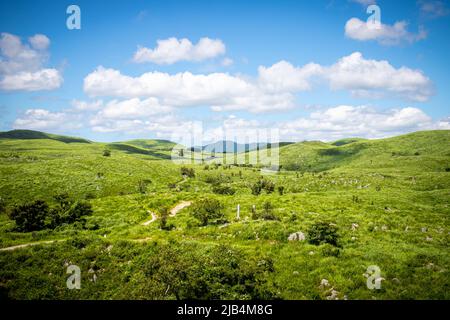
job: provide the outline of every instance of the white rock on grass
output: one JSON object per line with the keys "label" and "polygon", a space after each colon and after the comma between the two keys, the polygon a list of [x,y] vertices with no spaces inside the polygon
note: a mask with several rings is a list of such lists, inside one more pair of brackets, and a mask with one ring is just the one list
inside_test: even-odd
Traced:
{"label": "white rock on grass", "polygon": [[359,225],[355,223],[352,223],[351,230],[354,231],[359,227]]}
{"label": "white rock on grass", "polygon": [[319,287],[321,288],[325,288],[330,286],[329,281],[327,279],[323,279],[322,278],[321,283]]}
{"label": "white rock on grass", "polygon": [[329,296],[327,296],[327,300],[339,300],[338,296],[339,292],[333,289],[332,289]]}
{"label": "white rock on grass", "polygon": [[296,232],[291,234],[290,234],[288,238],[288,241],[304,241],[306,238],[303,232]]}

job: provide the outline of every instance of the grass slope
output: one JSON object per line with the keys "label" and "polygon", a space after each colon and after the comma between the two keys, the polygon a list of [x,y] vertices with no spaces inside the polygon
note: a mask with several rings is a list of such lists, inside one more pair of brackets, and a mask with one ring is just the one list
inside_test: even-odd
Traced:
{"label": "grass slope", "polygon": [[[388,139],[368,140],[352,139],[337,143],[305,142],[280,146],[282,170],[276,174],[263,176],[257,167],[194,165],[195,177],[182,178],[179,166],[156,154],[169,154],[170,142],[127,141],[115,148],[103,143],[66,143],[52,139],[22,139],[0,138],[0,196],[6,208],[0,215],[0,248],[32,242],[55,240],[62,241],[9,251],[0,251],[0,296],[16,299],[82,299],[135,298],[139,299],[212,298],[237,298],[328,299],[332,286],[340,299],[450,299],[449,244],[450,236],[450,131],[431,131],[414,133]],[[66,191],[75,199],[88,199],[95,212],[87,218],[86,229],[76,224],[29,233],[15,232],[15,223],[8,218],[7,211],[16,204],[41,198],[53,204],[53,196]],[[205,197],[218,199],[222,204],[227,223],[200,226],[189,206],[167,221],[175,227],[171,231],[161,230],[158,225],[164,207],[171,208],[182,201],[197,201]],[[322,221],[334,223],[338,229],[340,248],[325,244],[317,246],[304,241],[287,241],[292,232],[307,232],[312,225]],[[82,290],[66,290],[66,268],[70,263],[79,265],[83,273]],[[368,290],[364,275],[369,265],[379,265],[383,279],[381,290]],[[253,194],[250,187],[263,177],[276,185],[274,193]],[[253,216],[253,205],[258,214],[263,214],[266,201],[271,203],[274,221]],[[216,184],[235,190],[234,195],[222,195],[214,192]],[[155,212],[159,219],[145,227],[142,223],[152,218],[150,212]],[[104,148],[112,148],[111,157],[103,157]],[[328,279],[330,287],[320,287],[322,279]],[[238,203],[241,220],[235,220]],[[143,180],[146,184],[145,190],[139,187]],[[282,194],[276,191],[279,186],[284,187]]]}

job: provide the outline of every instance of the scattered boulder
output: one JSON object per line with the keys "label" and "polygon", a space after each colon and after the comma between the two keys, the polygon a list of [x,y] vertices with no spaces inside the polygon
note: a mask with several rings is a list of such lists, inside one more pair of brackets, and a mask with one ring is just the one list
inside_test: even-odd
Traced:
{"label": "scattered boulder", "polygon": [[327,300],[339,300],[338,296],[339,292],[333,289],[332,289],[329,296],[327,296]]}
{"label": "scattered boulder", "polygon": [[320,284],[319,288],[323,288],[322,289],[330,286],[329,281],[326,279],[322,279]]}
{"label": "scattered boulder", "polygon": [[359,227],[359,225],[355,223],[352,223],[351,230],[354,231]]}
{"label": "scattered boulder", "polygon": [[303,241],[307,238],[306,237],[303,232],[297,232],[290,234],[288,238],[288,241]]}

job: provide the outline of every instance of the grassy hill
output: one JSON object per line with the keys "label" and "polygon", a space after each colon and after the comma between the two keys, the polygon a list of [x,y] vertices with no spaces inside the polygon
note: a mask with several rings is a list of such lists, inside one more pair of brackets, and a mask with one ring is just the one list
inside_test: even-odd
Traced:
{"label": "grassy hill", "polygon": [[[100,143],[28,131],[0,133],[0,296],[16,299],[174,299],[179,298],[228,299],[328,299],[333,286],[338,299],[450,299],[450,258],[448,247],[450,232],[450,131],[429,131],[376,140],[348,139],[332,142],[303,142],[279,146],[281,171],[267,176],[256,166],[216,165],[212,162],[186,166],[193,169],[193,176],[181,175],[181,167],[169,159],[172,142],[162,140],[136,140],[112,143]],[[94,212],[85,218],[87,223],[70,223],[31,232],[20,232],[8,214],[19,205],[42,199],[51,207],[57,206],[57,196],[65,193],[73,200],[88,201]],[[223,219],[202,225],[195,216],[202,199],[217,199],[221,206]],[[315,228],[321,222],[337,228],[338,244],[312,242]],[[66,290],[67,264],[79,265],[83,273],[81,290]],[[371,264],[379,266],[383,279],[381,290],[368,290],[364,275]],[[166,218],[170,228],[162,229],[160,224],[166,211],[188,201],[193,204]],[[305,233],[306,241],[289,241],[288,237],[295,232]],[[38,245],[2,250],[17,245],[27,245],[31,243]],[[236,206],[240,204],[240,220],[236,219]],[[330,283],[330,287],[320,286],[324,278]],[[104,149],[112,150],[110,156],[104,156]],[[157,220],[145,225],[152,217],[152,212]]]}
{"label": "grassy hill", "polygon": [[0,139],[16,139],[20,140],[39,139],[47,139],[59,141],[66,143],[90,143],[90,141],[85,139],[73,137],[50,134],[42,132],[30,130],[13,130],[6,132],[0,132]]}

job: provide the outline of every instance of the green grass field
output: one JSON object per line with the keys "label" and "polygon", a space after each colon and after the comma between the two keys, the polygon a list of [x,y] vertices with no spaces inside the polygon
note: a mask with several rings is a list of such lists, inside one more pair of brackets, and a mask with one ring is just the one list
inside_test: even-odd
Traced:
{"label": "green grass field", "polygon": [[[263,175],[258,166],[214,165],[223,155],[216,155],[215,160],[186,166],[195,170],[195,177],[181,176],[180,166],[169,160],[174,143],[161,140],[137,140],[107,144],[25,130],[0,133],[0,297],[12,299],[357,299],[450,299],[450,131],[419,132],[381,140],[347,139],[330,143],[306,142],[282,145],[279,149],[280,169],[276,174]],[[51,207],[56,205],[55,195],[67,193],[72,200],[86,201],[92,205],[93,213],[86,217],[86,223],[69,223],[30,232],[20,231],[10,216],[12,208],[37,200],[45,200]],[[204,225],[195,217],[195,207],[203,199],[217,199],[222,207],[223,218]],[[313,244],[311,230],[321,221],[337,229],[338,243]],[[69,290],[66,286],[67,266],[74,264],[81,268],[81,289]],[[367,288],[367,267],[377,265],[381,271],[381,288],[373,290]],[[166,218],[169,228],[160,229],[165,209],[169,210],[186,200],[193,203]],[[261,180],[273,182],[273,191],[264,189],[256,196],[251,188]],[[302,232],[307,238],[303,241],[288,241],[293,232]],[[152,211],[158,219],[145,225],[152,217]],[[235,218],[238,204],[240,208],[240,219]],[[186,151],[185,157],[199,157]],[[221,194],[220,190],[233,190],[228,194]],[[104,149],[110,150],[110,156],[104,156]]]}

